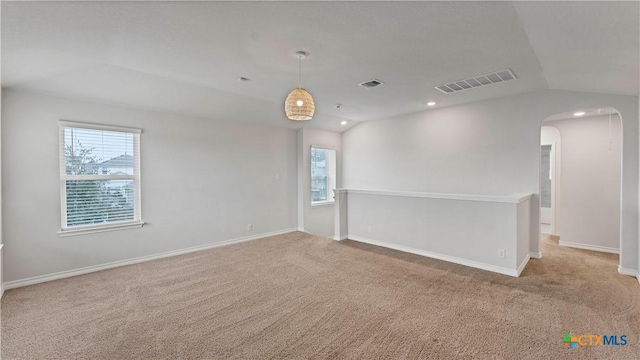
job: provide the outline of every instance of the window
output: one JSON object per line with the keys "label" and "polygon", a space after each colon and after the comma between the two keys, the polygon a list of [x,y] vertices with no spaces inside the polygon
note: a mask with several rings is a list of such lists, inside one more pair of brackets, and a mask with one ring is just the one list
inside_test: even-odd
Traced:
{"label": "window", "polygon": [[333,191],[336,187],[336,151],[331,149],[326,149],[311,147],[311,205],[317,205],[325,203],[334,203]]}
{"label": "window", "polygon": [[127,227],[142,227],[140,203],[140,175],[139,144],[140,130],[134,129],[60,121],[60,162],[62,231],[61,235],[88,233]]}
{"label": "window", "polygon": [[552,151],[552,145],[542,145],[541,148],[541,187],[540,202],[540,206],[544,208],[551,208],[551,189],[552,161],[551,157]]}

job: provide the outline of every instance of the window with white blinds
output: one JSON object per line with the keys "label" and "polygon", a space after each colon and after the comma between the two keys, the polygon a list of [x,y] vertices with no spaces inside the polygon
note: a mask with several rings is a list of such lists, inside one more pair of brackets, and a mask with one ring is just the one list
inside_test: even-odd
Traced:
{"label": "window with white blinds", "polygon": [[139,153],[140,129],[135,129],[61,121],[60,126],[60,166],[62,217],[62,232],[80,229],[112,228],[121,225],[129,225],[141,222],[140,195],[140,160]]}
{"label": "window with white blinds", "polygon": [[329,204],[334,202],[333,191],[336,187],[336,151],[332,149],[325,149],[317,147],[311,147],[310,153],[311,167],[311,205]]}

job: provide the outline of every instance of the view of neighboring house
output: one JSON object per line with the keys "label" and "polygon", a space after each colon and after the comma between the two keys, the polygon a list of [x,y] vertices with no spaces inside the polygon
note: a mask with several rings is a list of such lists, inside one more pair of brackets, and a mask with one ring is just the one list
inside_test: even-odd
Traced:
{"label": "view of neighboring house", "polygon": [[134,166],[134,160],[132,155],[125,154],[102,162],[98,164],[100,168],[101,173],[107,175],[132,175]]}

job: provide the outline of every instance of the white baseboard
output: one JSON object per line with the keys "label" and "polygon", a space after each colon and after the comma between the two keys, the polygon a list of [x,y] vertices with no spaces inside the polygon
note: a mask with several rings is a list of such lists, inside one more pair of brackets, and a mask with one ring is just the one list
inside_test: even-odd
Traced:
{"label": "white baseboard", "polygon": [[[511,269],[497,266],[474,261],[442,254],[434,253],[427,251],[384,242],[376,240],[369,239],[355,235],[347,235],[348,239],[373,245],[392,249],[405,252],[427,257],[454,263],[484,270],[498,273],[515,277],[519,277],[518,269]],[[526,266],[526,260],[524,264]]]}
{"label": "white baseboard", "polygon": [[295,228],[265,233],[208,244],[202,245],[151,255],[97,265],[50,274],[37,276],[19,280],[10,281],[2,284],[3,291],[10,289],[71,277],[90,273],[114,268],[124,266],[175,256],[203,250],[224,246],[255,240],[271,236],[289,233],[298,230]]}
{"label": "white baseboard", "polygon": [[338,241],[346,240],[349,237],[347,236],[342,236],[338,237],[334,235],[335,236],[329,237],[332,239]]}
{"label": "white baseboard", "polygon": [[524,260],[517,269],[517,277],[519,277],[528,263],[531,257],[530,256],[526,256],[526,257]]}
{"label": "white baseboard", "polygon": [[542,252],[530,252],[529,255],[530,258],[539,259],[543,258],[542,257]]}
{"label": "white baseboard", "polygon": [[4,294],[5,288],[2,282],[2,269],[3,271],[2,265],[3,267],[2,263],[3,255],[2,256],[4,244],[0,244],[0,300]]}
{"label": "white baseboard", "polygon": [[610,253],[619,254],[619,249],[595,245],[576,243],[571,242],[559,241],[559,245],[562,246],[587,250],[602,252]]}
{"label": "white baseboard", "polygon": [[[636,277],[640,277],[640,276],[637,270],[625,268],[622,268],[619,264],[618,268],[618,272],[623,275],[633,276]],[[640,282],[640,279],[639,280]]]}

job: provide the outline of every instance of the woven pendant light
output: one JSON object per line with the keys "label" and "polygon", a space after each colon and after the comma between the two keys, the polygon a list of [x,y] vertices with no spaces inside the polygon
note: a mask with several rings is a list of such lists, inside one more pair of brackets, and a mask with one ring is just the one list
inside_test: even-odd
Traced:
{"label": "woven pendant light", "polygon": [[306,53],[302,51],[297,51],[296,54],[299,59],[299,87],[291,91],[288,95],[285,101],[285,113],[288,119],[298,121],[312,120],[315,110],[315,104],[312,95],[306,90],[300,86],[301,80],[301,60],[306,57]]}

